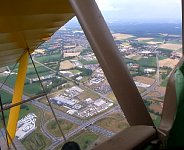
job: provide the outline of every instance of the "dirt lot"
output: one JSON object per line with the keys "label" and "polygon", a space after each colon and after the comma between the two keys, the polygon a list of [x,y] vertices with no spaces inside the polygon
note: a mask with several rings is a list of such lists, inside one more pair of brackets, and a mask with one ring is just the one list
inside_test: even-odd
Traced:
{"label": "dirt lot", "polygon": [[136,40],[140,41],[144,41],[153,40],[155,38],[137,38]]}
{"label": "dirt lot", "polygon": [[135,37],[135,36],[127,34],[123,34],[117,33],[112,35],[114,36],[113,37],[117,40],[122,40],[130,38]]}
{"label": "dirt lot", "polygon": [[149,85],[153,84],[155,80],[151,78],[141,76],[137,76],[133,78],[134,80],[135,81],[146,84],[151,84]]}
{"label": "dirt lot", "polygon": [[152,41],[148,42],[145,43],[149,44],[161,44],[163,42],[157,42]]}
{"label": "dirt lot", "polygon": [[166,88],[164,87],[158,87],[157,90],[160,94],[164,96],[166,91]]}
{"label": "dirt lot", "polygon": [[143,56],[132,54],[131,54],[127,56],[127,58],[132,59],[137,61],[141,59],[142,57]]}
{"label": "dirt lot", "polygon": [[61,62],[60,65],[60,70],[71,69],[75,67],[73,63],[72,63],[68,60]]}
{"label": "dirt lot", "polygon": [[158,112],[160,114],[162,111],[162,107],[160,103],[158,102],[153,102],[150,106],[149,108],[155,112]]}
{"label": "dirt lot", "polygon": [[182,45],[180,44],[172,44],[166,43],[168,44],[161,44],[159,48],[167,49],[172,50],[177,50],[182,48]]}
{"label": "dirt lot", "polygon": [[113,101],[113,102],[117,102],[116,98],[113,92],[109,92],[111,93],[108,93],[107,97]]}
{"label": "dirt lot", "polygon": [[80,54],[80,52],[75,52],[77,53],[64,53],[64,57],[63,55],[64,58],[68,57],[79,56]]}
{"label": "dirt lot", "polygon": [[154,92],[150,92],[148,95],[149,97],[153,97],[153,98],[157,97],[161,97],[160,93],[156,91],[152,91]]}
{"label": "dirt lot", "polygon": [[129,126],[126,120],[122,115],[121,113],[117,113],[113,114],[109,116],[106,118],[104,118],[96,122],[96,124],[106,129],[111,131],[116,132],[116,133],[121,131]]}
{"label": "dirt lot", "polygon": [[159,62],[159,66],[162,67],[166,66],[167,67],[174,68],[177,64],[179,60],[178,60],[167,58],[168,59],[160,60]]}

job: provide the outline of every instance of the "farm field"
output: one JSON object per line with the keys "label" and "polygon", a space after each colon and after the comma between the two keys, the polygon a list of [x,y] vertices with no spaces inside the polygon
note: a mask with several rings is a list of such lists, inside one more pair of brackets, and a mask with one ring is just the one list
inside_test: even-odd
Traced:
{"label": "farm field", "polygon": [[138,38],[135,40],[142,41],[149,41],[155,39],[153,38]]}
{"label": "farm field", "polygon": [[[97,142],[99,138],[102,138],[100,137],[94,133],[87,131],[81,131],[80,133],[76,135],[72,138],[71,137],[70,141],[74,141],[74,142],[78,143],[81,149],[82,150],[87,150],[96,143],[95,142],[96,140]],[[58,146],[55,150],[61,150],[62,144]]]}
{"label": "farm field", "polygon": [[156,67],[157,63],[156,65],[156,58],[154,57],[151,57],[147,58],[142,58],[136,62],[143,67]]}
{"label": "farm field", "polygon": [[159,47],[159,48],[173,50],[177,50],[182,48],[182,45],[180,44],[172,44],[169,43],[165,44],[161,44]]}
{"label": "farm field", "polygon": [[74,64],[69,61],[70,60],[64,60],[66,61],[62,61],[60,64],[60,70],[62,70],[71,69],[75,67]]}
{"label": "farm field", "polygon": [[4,90],[2,90],[0,91],[2,103],[5,104],[10,103],[12,99],[12,94]]}
{"label": "farm field", "polygon": [[127,58],[137,61],[141,59],[142,57],[143,56],[132,54],[129,55],[125,58]]}
{"label": "farm field", "polygon": [[135,36],[127,34],[123,34],[118,33],[114,34],[113,33],[113,37],[116,39],[114,40],[123,40],[135,37]]}
{"label": "farm field", "polygon": [[142,83],[149,84],[150,84],[150,85],[154,83],[155,79],[150,78],[141,76],[137,76],[133,78],[135,82],[136,81]]}
{"label": "farm field", "polygon": [[178,62],[180,60],[177,60],[168,58],[166,59],[160,60],[159,62],[159,66],[162,67],[167,67],[174,68]]}
{"label": "farm field", "polygon": [[161,44],[162,42],[150,41],[145,43],[153,45],[156,44]]}
{"label": "farm field", "polygon": [[[71,129],[72,130],[77,127],[76,125],[66,120],[62,119],[58,120],[58,121],[62,130],[64,134],[68,133]],[[47,130],[53,135],[57,137],[61,137],[62,136],[57,125],[56,121],[54,120],[50,121],[47,125]]]}
{"label": "farm field", "polygon": [[106,118],[104,118],[96,122],[96,124],[106,129],[111,131],[116,132],[116,133],[121,131],[129,126],[127,122],[124,117],[123,117],[121,113],[115,113],[111,115]]}
{"label": "farm field", "polygon": [[63,55],[64,58],[69,57],[73,57],[81,55],[80,54],[80,52],[75,52],[77,53],[64,53],[64,57]]}

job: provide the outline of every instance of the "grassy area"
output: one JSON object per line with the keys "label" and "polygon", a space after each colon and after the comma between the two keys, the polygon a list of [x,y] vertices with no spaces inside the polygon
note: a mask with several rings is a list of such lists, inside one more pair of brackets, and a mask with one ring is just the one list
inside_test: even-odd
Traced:
{"label": "grassy area", "polygon": [[161,119],[160,115],[159,117],[158,115],[157,118],[153,120],[154,123],[156,127],[159,127]]}
{"label": "grassy area", "polygon": [[[81,131],[80,133],[69,139],[69,141],[73,141],[79,144],[79,145],[81,149],[82,150],[86,150],[91,148],[91,147],[95,142],[96,141],[100,138],[99,136],[91,132],[87,131]],[[62,146],[64,145],[62,144],[58,146],[55,150],[61,150]]]}
{"label": "grassy area", "polygon": [[[101,97],[97,94],[87,89],[82,88],[83,90],[86,90],[83,93],[77,96],[80,100],[83,100],[87,98],[90,98],[94,100],[95,100]],[[80,87],[81,88],[81,87]]]}
{"label": "grassy area", "polygon": [[113,92],[111,92],[106,96],[114,102],[117,102],[116,98]]}
{"label": "grassy area", "polygon": [[182,41],[177,40],[173,40],[171,41],[167,41],[167,43],[172,44],[182,44]]}
{"label": "grassy area", "polygon": [[98,64],[98,63],[97,59],[91,60],[88,61],[84,59],[80,59],[80,62],[84,65],[94,64]]}
{"label": "grassy area", "polygon": [[142,93],[147,89],[139,87],[138,87],[138,91],[141,93]]}
{"label": "grassy area", "polygon": [[158,56],[159,61],[160,60],[163,60],[169,57],[163,56]]}
{"label": "grassy area", "polygon": [[[29,104],[25,105],[24,103],[22,106],[21,104],[21,107],[19,115],[19,119],[20,119],[25,116],[31,112],[37,112],[37,109],[33,106]],[[6,123],[7,123],[9,115],[9,110],[8,110],[4,111],[4,112]],[[0,129],[2,126],[2,121],[0,124]],[[2,117],[0,113],[0,119]]]}
{"label": "grassy area", "polygon": [[137,61],[127,58],[123,58],[123,61],[128,64],[129,63],[135,63]]}
{"label": "grassy area", "polygon": [[166,87],[167,86],[168,78],[164,79],[161,83],[161,86]]}
{"label": "grassy area", "polygon": [[25,138],[22,142],[26,149],[27,150],[43,150],[51,144],[51,140],[50,142],[46,137],[45,138],[39,130],[38,128],[37,130],[36,130],[29,136]]}
{"label": "grassy area", "polygon": [[83,132],[83,133],[73,139],[73,141],[77,142],[80,146],[81,150],[85,150],[98,139],[98,135],[97,135],[93,133],[87,132]]}
{"label": "grassy area", "polygon": [[143,57],[139,55],[134,55],[136,56],[131,57],[131,59],[136,61],[141,59]]}
{"label": "grassy area", "polygon": [[79,70],[68,70],[74,74],[81,73]]}
{"label": "grassy area", "polygon": [[142,58],[136,62],[141,66],[146,67],[156,67],[157,66],[156,62],[156,58],[154,57],[150,57],[148,58]]}
{"label": "grassy area", "polygon": [[157,51],[160,51],[166,55],[166,56],[170,56],[170,55],[173,51],[169,49],[159,48],[158,47]]}
{"label": "grassy area", "polygon": [[[43,66],[39,66],[35,67],[37,68],[38,73],[49,72],[50,72],[50,69],[47,68]],[[30,68],[28,68],[27,73],[27,75],[35,74],[36,73],[34,68],[32,67]]]}
{"label": "grassy area", "polygon": [[96,122],[96,124],[108,130],[110,130],[114,132],[119,132],[124,129],[128,127],[129,126],[125,119],[123,118],[122,114],[118,113],[117,113],[115,114],[114,114],[110,116],[107,117],[109,118],[104,118]]}
{"label": "grassy area", "polygon": [[0,92],[3,105],[4,104],[10,103],[12,99],[12,94],[4,90],[1,90]]}
{"label": "grassy area", "polygon": [[24,88],[24,93],[29,96],[34,96],[39,94],[43,92],[43,91],[39,83],[37,82],[30,84],[26,84]]}
{"label": "grassy area", "polygon": [[23,145],[24,145],[27,150],[35,150],[35,149],[39,150],[43,150],[51,144],[51,141],[44,136],[41,132],[40,130],[41,122],[40,124],[41,114],[42,112],[38,109],[37,109],[34,107],[33,106],[34,111],[37,116],[37,120],[36,123],[37,129],[34,131],[32,133],[22,140]]}
{"label": "grassy area", "polygon": [[134,76],[132,77],[137,76],[139,75],[139,72],[134,71],[130,71],[131,76]]}
{"label": "grassy area", "polygon": [[55,70],[58,70],[59,68],[59,66],[57,62],[55,63],[50,63],[46,64],[46,66]]}
{"label": "grassy area", "polygon": [[[13,88],[16,80],[16,75],[10,75],[8,78],[8,79],[5,84],[12,88]],[[1,76],[0,81],[2,84],[6,79],[8,77],[4,76],[6,77],[2,77]]]}
{"label": "grassy area", "polygon": [[[75,127],[76,129],[76,125],[66,120],[62,119],[63,120],[58,120],[59,123],[61,128],[64,133],[65,134],[69,132],[69,131],[74,129]],[[47,125],[47,130],[52,134],[55,136],[60,137],[62,136],[57,125],[55,120],[50,121]]]}
{"label": "grassy area", "polygon": [[60,61],[61,57],[61,55],[62,54],[58,53],[57,54],[45,56],[40,57],[36,57],[34,58],[35,60],[40,62],[43,63],[51,62]]}
{"label": "grassy area", "polygon": [[[52,74],[53,74],[53,72],[48,70],[47,71],[41,72],[39,74],[40,78],[42,76],[46,76]],[[37,78],[38,77],[36,73],[34,72],[35,73],[28,74],[27,77],[30,78]]]}

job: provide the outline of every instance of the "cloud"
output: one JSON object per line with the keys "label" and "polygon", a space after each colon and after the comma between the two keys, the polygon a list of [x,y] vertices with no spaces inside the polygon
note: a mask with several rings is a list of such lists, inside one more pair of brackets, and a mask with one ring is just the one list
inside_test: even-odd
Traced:
{"label": "cloud", "polygon": [[112,0],[96,0],[97,3],[101,11],[117,11],[121,9],[117,7],[118,5],[117,6],[115,2],[115,5]]}
{"label": "cloud", "polygon": [[171,19],[181,19],[181,0],[96,0],[97,3],[102,12],[103,12],[111,16],[111,18],[130,18],[128,19],[135,18],[133,19],[138,18],[144,19],[145,18],[150,19],[154,18],[155,19],[162,19],[166,18]]}

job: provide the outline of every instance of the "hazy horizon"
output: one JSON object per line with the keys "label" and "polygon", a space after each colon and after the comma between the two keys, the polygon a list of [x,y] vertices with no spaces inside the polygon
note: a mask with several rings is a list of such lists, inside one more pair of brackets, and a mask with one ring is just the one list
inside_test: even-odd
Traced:
{"label": "hazy horizon", "polygon": [[181,1],[179,0],[96,0],[97,3],[104,17],[107,21],[113,21],[111,22],[118,21],[124,22],[128,22],[147,23],[145,22],[154,23],[181,23]]}

